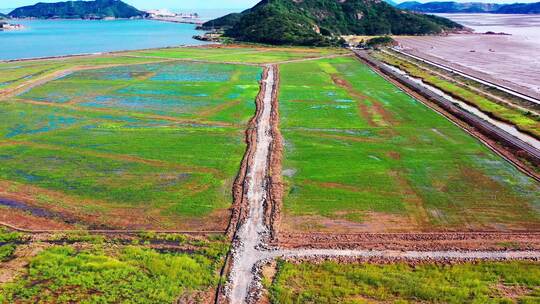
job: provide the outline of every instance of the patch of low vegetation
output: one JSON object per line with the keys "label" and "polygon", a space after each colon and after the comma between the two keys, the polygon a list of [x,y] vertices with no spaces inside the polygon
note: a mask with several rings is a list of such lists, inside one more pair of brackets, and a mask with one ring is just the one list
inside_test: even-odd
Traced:
{"label": "patch of low vegetation", "polygon": [[284,203],[284,229],[341,232],[361,231],[413,231],[454,230],[485,230],[540,229],[539,202],[540,186],[465,132],[427,107],[407,95],[353,58],[335,58],[316,61],[282,65],[280,100],[281,128],[285,143],[283,172],[286,184]]}
{"label": "patch of low vegetation", "polygon": [[2,227],[0,227],[0,243],[6,243],[15,242],[23,239],[24,236],[21,233],[8,230]]}
{"label": "patch of low vegetation", "polygon": [[16,243],[24,240],[25,236],[22,233],[10,231],[0,226],[0,262],[4,262],[10,260],[13,256],[15,252],[17,247]]}
{"label": "patch of low vegetation", "polygon": [[388,36],[383,36],[379,37],[375,37],[370,39],[366,41],[366,46],[371,48],[375,48],[387,46],[391,46],[395,44],[396,44],[396,42],[392,37]]}
{"label": "patch of low vegetation", "polygon": [[0,245],[0,262],[4,262],[8,260],[12,257],[15,252],[16,248],[16,245],[10,244],[3,244],[5,245]]}
{"label": "patch of low vegetation", "polygon": [[411,266],[400,263],[388,265],[362,264],[342,264],[331,262],[316,264],[303,263],[297,264],[281,262],[275,279],[270,288],[271,302],[283,304],[296,303],[443,303],[451,304],[478,303],[492,304],[499,303],[540,303],[540,265],[536,262],[485,262],[450,265],[440,265],[426,264]]}
{"label": "patch of low vegetation", "polygon": [[219,279],[219,268],[227,247],[221,247],[221,251],[215,252],[210,250],[212,246],[217,247],[214,242],[210,242],[193,253],[162,252],[137,246],[100,245],[80,246],[54,246],[43,251],[31,260],[26,272],[13,282],[0,286],[0,303],[119,303],[123,302],[138,303],[171,303],[180,297],[187,297],[191,294],[203,293],[216,285]]}

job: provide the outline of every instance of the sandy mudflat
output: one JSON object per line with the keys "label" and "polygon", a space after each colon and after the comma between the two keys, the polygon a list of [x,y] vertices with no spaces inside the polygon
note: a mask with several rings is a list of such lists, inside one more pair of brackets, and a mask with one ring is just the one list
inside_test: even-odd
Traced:
{"label": "sandy mudflat", "polygon": [[402,46],[410,53],[441,63],[446,64],[478,77],[501,84],[535,97],[540,98],[540,29],[540,16],[536,15],[530,16],[504,15],[461,15],[444,15],[474,29],[478,33],[490,31],[510,33],[513,35],[483,35],[479,34],[426,37],[402,37],[398,39]]}

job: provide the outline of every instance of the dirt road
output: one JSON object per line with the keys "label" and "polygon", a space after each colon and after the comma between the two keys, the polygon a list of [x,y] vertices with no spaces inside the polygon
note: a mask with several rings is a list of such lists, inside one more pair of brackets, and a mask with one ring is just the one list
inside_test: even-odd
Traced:
{"label": "dirt road", "polygon": [[265,238],[268,234],[268,230],[265,226],[264,215],[264,204],[268,195],[267,190],[267,180],[270,145],[272,141],[270,119],[274,86],[275,67],[270,65],[266,78],[262,80],[265,84],[263,101],[261,105],[262,109],[261,114],[256,124],[257,134],[256,147],[252,163],[248,170],[246,178],[247,190],[247,198],[249,206],[248,216],[242,224],[237,232],[233,245],[233,262],[228,285],[226,289],[229,299],[231,303],[245,303],[248,295],[251,284],[255,281],[252,269],[259,260],[264,257],[261,248]]}

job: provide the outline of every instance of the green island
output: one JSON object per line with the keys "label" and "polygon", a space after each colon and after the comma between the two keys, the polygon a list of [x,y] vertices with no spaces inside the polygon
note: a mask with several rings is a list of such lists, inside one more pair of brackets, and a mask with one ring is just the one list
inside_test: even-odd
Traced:
{"label": "green island", "polygon": [[291,0],[263,0],[252,8],[240,13],[233,13],[217,19],[209,21],[202,25],[204,29],[223,29],[225,36],[241,41],[274,44],[309,45],[336,45],[342,43],[340,35],[381,35],[385,34],[402,35],[415,35],[436,34],[448,31],[462,30],[463,26],[444,18],[432,15],[419,14],[400,10],[383,1],[372,1],[352,0],[348,1],[318,0],[295,1]]}

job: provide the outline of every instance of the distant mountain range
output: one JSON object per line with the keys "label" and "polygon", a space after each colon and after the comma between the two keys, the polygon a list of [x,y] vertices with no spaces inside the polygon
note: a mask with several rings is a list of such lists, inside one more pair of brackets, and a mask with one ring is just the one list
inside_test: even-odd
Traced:
{"label": "distant mountain range", "polygon": [[53,3],[38,3],[34,5],[17,8],[8,14],[10,17],[17,18],[57,19],[94,19],[117,18],[140,18],[146,16],[146,13],[139,10],[119,0],[96,0],[94,1],[72,1]]}
{"label": "distant mountain range", "polygon": [[241,41],[275,44],[320,45],[336,44],[340,39],[341,35],[355,34],[360,35],[380,35],[384,34],[409,35],[434,34],[463,28],[462,26],[445,18],[429,15],[405,12],[379,0],[275,0],[263,0],[252,8],[240,13],[231,14],[205,23],[202,27],[207,29],[222,28],[225,32],[225,36],[234,38]]}
{"label": "distant mountain range", "polygon": [[7,19],[8,17],[8,16],[1,13],[0,14],[0,20]]}
{"label": "distant mountain range", "polygon": [[513,4],[500,4],[492,3],[470,2],[466,3],[454,2],[434,2],[422,3],[415,1],[407,1],[409,2],[404,2],[396,6],[397,8],[411,10],[416,12],[431,13],[483,13],[506,14],[540,14],[540,2],[535,3]]}

